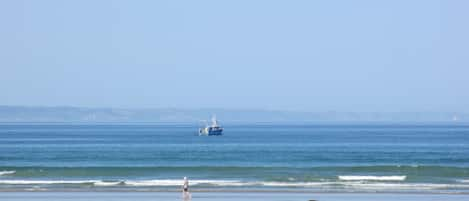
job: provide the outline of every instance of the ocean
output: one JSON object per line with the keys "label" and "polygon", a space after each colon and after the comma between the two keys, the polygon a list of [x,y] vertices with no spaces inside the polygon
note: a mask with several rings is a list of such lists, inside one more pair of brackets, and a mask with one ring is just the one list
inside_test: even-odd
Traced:
{"label": "ocean", "polygon": [[225,124],[224,136],[197,136],[197,125],[185,124],[92,124],[13,124],[1,123],[0,128],[0,191],[59,191],[63,190],[86,191],[180,191],[184,175],[189,178],[191,191],[301,191],[324,192],[394,192],[469,193],[469,125],[455,124],[249,124]]}

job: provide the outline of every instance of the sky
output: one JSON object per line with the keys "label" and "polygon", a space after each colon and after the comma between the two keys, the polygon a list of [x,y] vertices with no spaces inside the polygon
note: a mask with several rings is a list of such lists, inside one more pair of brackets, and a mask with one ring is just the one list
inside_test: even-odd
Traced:
{"label": "sky", "polygon": [[232,1],[108,1],[104,0],[56,1],[44,0],[40,1],[0,0],[0,105],[58,106],[140,108],[206,108],[365,112],[469,112],[469,1],[400,0],[378,1],[371,0],[261,1],[240,0]]}

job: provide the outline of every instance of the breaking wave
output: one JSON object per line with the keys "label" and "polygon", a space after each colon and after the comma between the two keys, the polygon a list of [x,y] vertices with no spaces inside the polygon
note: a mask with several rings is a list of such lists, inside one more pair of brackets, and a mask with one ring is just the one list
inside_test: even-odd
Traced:
{"label": "breaking wave", "polygon": [[42,185],[61,184],[92,184],[99,181],[95,180],[0,180],[0,184],[15,185]]}
{"label": "breaking wave", "polygon": [[[460,189],[469,190],[469,184],[448,184],[426,183],[395,183],[375,182],[351,181],[321,182],[283,182],[251,181],[229,180],[190,180],[190,185],[196,187],[284,187],[307,188],[330,189],[370,190],[415,190]],[[100,187],[114,186],[127,187],[176,187],[181,186],[182,182],[180,179],[175,180],[169,179],[162,179],[158,180],[117,180],[113,181],[101,180],[0,180],[0,185],[75,185],[79,186],[84,185]]]}
{"label": "breaking wave", "polygon": [[5,175],[15,174],[17,172],[15,171],[0,171],[0,176]]}
{"label": "breaking wave", "polygon": [[389,181],[404,181],[406,178],[406,176],[338,176],[338,177],[340,180],[351,181]]}

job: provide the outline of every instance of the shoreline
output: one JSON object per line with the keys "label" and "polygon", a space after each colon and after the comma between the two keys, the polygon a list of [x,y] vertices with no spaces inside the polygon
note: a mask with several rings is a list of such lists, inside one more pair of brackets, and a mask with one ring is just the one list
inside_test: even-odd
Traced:
{"label": "shoreline", "polygon": [[[244,200],[257,201],[265,200],[276,201],[306,201],[310,200],[325,201],[339,201],[343,200],[354,201],[393,201],[397,200],[404,201],[424,201],[428,200],[437,201],[448,201],[446,200],[458,201],[469,200],[469,195],[465,194],[409,194],[403,193],[399,194],[387,193],[287,193],[283,192],[257,193],[249,192],[251,193],[221,192],[192,192],[192,200],[197,201],[217,201],[221,200],[230,201],[240,201]],[[82,200],[99,201],[103,200],[124,201],[136,200],[143,201],[148,201],[161,200],[170,201],[183,200],[181,196],[181,192],[2,192],[0,195],[0,200],[19,201],[39,201]]]}
{"label": "shoreline", "polygon": [[[191,189],[190,192],[193,193],[233,193],[276,194],[346,194],[396,194],[419,195],[469,195],[469,192],[452,191],[339,191],[341,190],[333,191],[310,190],[306,190],[272,189]],[[54,189],[34,188],[29,189],[0,189],[0,194],[3,193],[179,193],[182,191],[179,189],[175,190],[167,189]]]}

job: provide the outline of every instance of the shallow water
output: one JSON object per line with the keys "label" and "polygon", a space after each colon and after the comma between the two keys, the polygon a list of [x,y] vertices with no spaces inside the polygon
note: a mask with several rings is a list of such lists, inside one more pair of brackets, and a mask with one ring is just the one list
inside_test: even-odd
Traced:
{"label": "shallow water", "polygon": [[[243,201],[247,200],[254,201],[262,201],[266,200],[273,201],[305,201],[309,200],[328,201],[393,201],[397,200],[404,201],[456,201],[466,201],[469,195],[439,194],[380,194],[340,193],[336,194],[324,193],[250,193],[209,192],[211,193],[194,193],[191,200],[198,201]],[[104,200],[121,201],[131,201],[135,200],[144,201],[156,201],[160,200],[169,201],[179,201],[183,200],[179,193],[153,192],[82,192],[78,193],[74,192],[31,192],[27,193],[23,192],[4,192],[0,194],[0,200],[19,201],[60,201],[64,200],[77,201],[100,201]]]}

